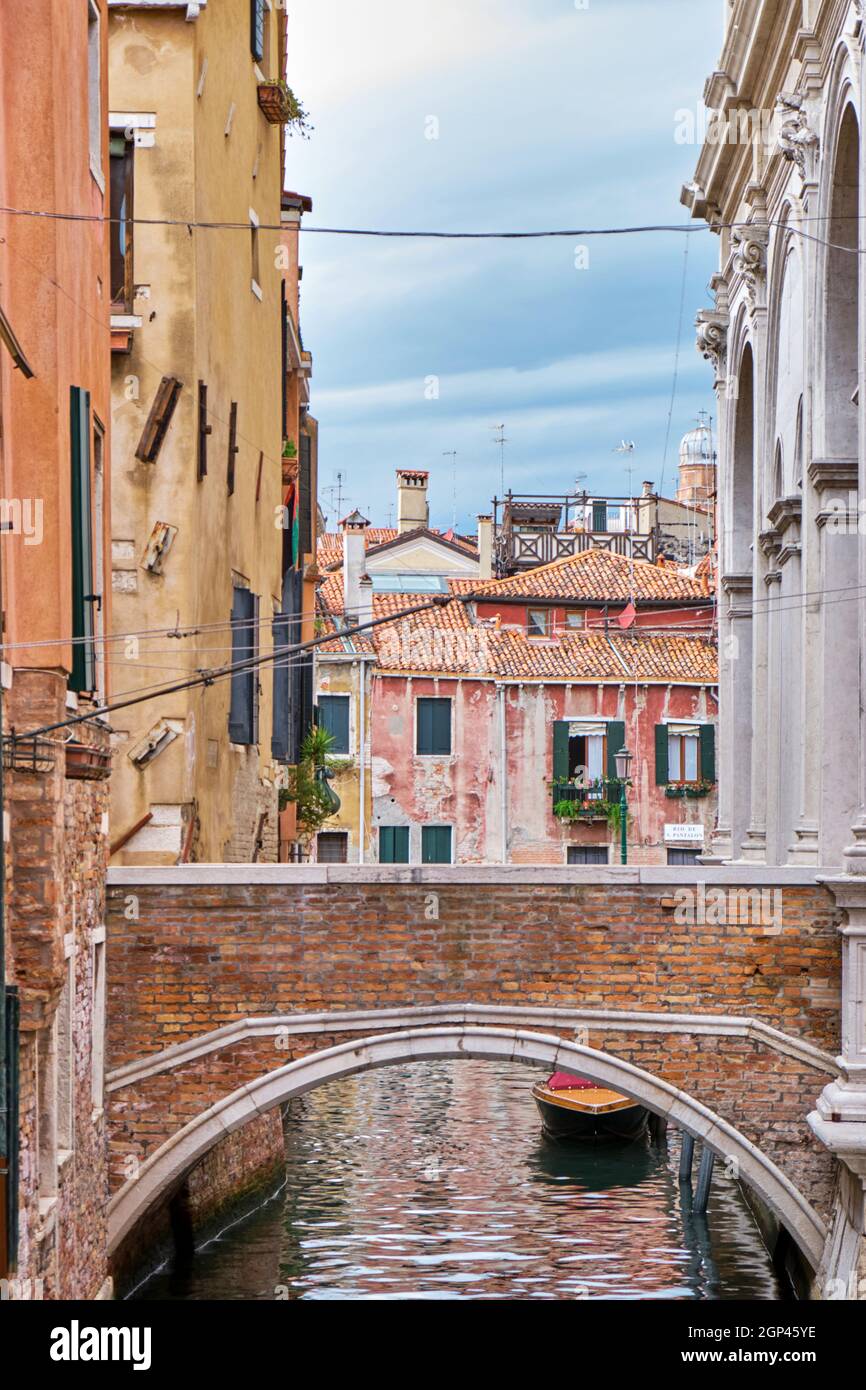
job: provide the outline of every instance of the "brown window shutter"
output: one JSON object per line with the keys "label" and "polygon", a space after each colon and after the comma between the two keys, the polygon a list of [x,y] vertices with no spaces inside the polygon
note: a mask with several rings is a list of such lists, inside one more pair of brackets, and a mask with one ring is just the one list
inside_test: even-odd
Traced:
{"label": "brown window shutter", "polygon": [[134,456],[145,463],[155,462],[170,424],[183,384],[174,376],[163,376],[154,398],[147,420]]}
{"label": "brown window shutter", "polygon": [[237,437],[237,402],[232,401],[230,407],[227,465],[227,488],[229,496],[233,495],[235,487],[235,459],[238,452]]}
{"label": "brown window shutter", "polygon": [[197,477],[200,482],[207,474],[207,438],[212,432],[212,426],[208,423],[207,408],[207,384],[199,380],[198,387],[198,440],[197,463]]}

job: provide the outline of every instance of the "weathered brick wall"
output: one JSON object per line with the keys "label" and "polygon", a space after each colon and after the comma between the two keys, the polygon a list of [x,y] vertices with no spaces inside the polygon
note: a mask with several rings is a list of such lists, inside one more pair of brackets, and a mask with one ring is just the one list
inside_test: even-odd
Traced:
{"label": "weathered brick wall", "polygon": [[430,884],[394,882],[307,882],[288,874],[284,883],[111,886],[109,890],[110,1065],[112,1069],[245,1016],[455,1002],[541,1004],[749,1015],[831,1051],[838,1048],[840,950],[833,899],[822,886],[784,886],[779,923],[764,925],[730,920],[725,926],[679,925],[671,908],[671,885],[597,882],[484,883],[456,882],[435,885],[437,918],[431,919]]}
{"label": "weathered brick wall", "polygon": [[[68,779],[61,737],[55,735],[54,766],[50,771],[7,771],[4,797],[10,818],[12,874],[8,897],[8,979],[17,986],[21,1003],[19,1248],[18,1279],[42,1280],[45,1297],[93,1298],[108,1277],[105,1213],[108,1185],[104,1106],[94,1102],[91,1072],[94,998],[93,933],[105,925],[104,879],[107,866],[107,781]],[[16,670],[8,697],[9,723],[22,730],[65,717],[67,684],[59,673]],[[52,1149],[44,1140],[46,1129],[57,1124],[59,1088],[69,1085],[70,1133],[58,1136],[55,1165],[46,1161]],[[61,1058],[55,1018],[68,969],[71,975],[69,1048]],[[82,725],[75,736],[92,746],[107,747],[108,732],[98,725]],[[45,1057],[56,1048],[57,1084],[52,1094],[45,1094]],[[44,1076],[41,1096],[38,1078],[41,1067]]]}

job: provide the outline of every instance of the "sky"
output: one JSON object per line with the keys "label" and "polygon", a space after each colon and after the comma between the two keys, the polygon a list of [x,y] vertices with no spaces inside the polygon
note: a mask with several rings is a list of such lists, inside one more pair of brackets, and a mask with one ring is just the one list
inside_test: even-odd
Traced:
{"label": "sky", "polygon": [[[711,303],[708,285],[718,254],[717,238],[705,231],[606,238],[453,242],[302,235],[301,322],[305,346],[313,353],[312,410],[320,422],[319,488],[329,527],[356,506],[377,526],[395,523],[397,468],[429,469],[431,525],[472,531],[501,487],[501,454],[493,426],[505,425],[504,479],[513,492],[630,494],[645,479],[673,491],[679,439],[714,402],[711,370],[695,351],[694,314]],[[539,230],[689,222],[678,195],[693,173],[700,147],[683,141],[686,111],[698,116],[705,77],[715,68],[723,37],[721,0],[364,0],[288,0],[288,80],[313,122],[312,138],[288,140],[286,186],[314,199],[305,226],[446,231]],[[676,396],[665,455],[684,284],[685,290]],[[633,455],[616,452],[622,440],[636,443]]]}

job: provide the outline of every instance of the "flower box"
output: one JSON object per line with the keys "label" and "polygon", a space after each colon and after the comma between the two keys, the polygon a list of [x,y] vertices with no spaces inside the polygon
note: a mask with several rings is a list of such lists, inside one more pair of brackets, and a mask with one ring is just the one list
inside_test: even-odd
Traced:
{"label": "flower box", "polygon": [[110,776],[111,768],[111,750],[72,741],[65,745],[65,774],[67,778],[89,780],[104,780]]}

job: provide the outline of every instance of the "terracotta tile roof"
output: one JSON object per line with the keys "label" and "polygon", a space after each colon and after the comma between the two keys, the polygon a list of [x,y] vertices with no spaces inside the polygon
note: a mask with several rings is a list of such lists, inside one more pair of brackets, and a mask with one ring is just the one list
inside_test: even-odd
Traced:
{"label": "terracotta tile roof", "polygon": [[642,560],[633,560],[602,548],[593,548],[502,580],[493,580],[476,584],[472,591],[480,597],[509,599],[534,598],[551,600],[627,602],[632,596],[637,602],[699,600],[706,597],[700,581],[683,576],[674,568],[661,566]]}
{"label": "terracotta tile roof", "polygon": [[[530,639],[525,633],[472,622],[468,604],[455,601],[351,639],[355,650],[375,653],[380,671],[419,674],[472,675],[489,679],[638,681],[642,682],[717,684],[718,677],[716,645],[701,636],[634,630],[608,633],[589,630],[566,631],[556,640]],[[319,589],[319,602],[328,622],[342,614],[342,585],[339,575],[329,575]],[[423,603],[423,595],[386,593],[374,595],[374,614],[377,619]],[[345,645],[338,639],[319,648],[323,652],[345,652]],[[452,581],[452,590],[467,590],[467,581]]]}

